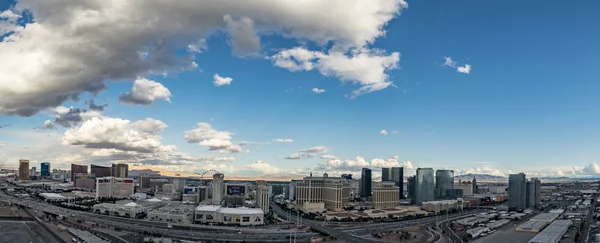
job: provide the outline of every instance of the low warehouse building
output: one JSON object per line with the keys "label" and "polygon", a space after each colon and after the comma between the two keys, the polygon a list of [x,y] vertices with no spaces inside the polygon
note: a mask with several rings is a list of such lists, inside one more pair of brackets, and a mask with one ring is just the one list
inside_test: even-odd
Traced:
{"label": "low warehouse building", "polygon": [[535,232],[535,233],[539,232],[545,228],[549,223],[550,222],[542,221],[527,221],[517,226],[516,231],[527,232]]}
{"label": "low warehouse building", "polygon": [[194,218],[195,205],[180,204],[175,206],[169,205],[156,209],[152,210],[148,212],[148,219],[152,221],[167,222],[179,223],[183,224],[187,224],[191,223]]}
{"label": "low warehouse building", "polygon": [[528,243],[558,243],[564,234],[572,224],[571,220],[556,220],[553,222],[541,232],[539,233],[533,238]]}
{"label": "low warehouse building", "polygon": [[199,205],[195,210],[195,222],[200,223],[211,224],[209,223],[217,224],[240,225],[260,225],[264,224],[264,212],[259,208],[248,208],[244,207],[236,208],[224,208],[219,206],[211,205]]}

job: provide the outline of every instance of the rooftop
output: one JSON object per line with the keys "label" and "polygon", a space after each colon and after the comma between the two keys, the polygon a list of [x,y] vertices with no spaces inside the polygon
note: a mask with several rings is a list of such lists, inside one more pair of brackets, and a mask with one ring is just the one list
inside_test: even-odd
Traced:
{"label": "rooftop", "polygon": [[528,242],[532,243],[557,242],[568,229],[571,224],[571,220],[555,220],[555,221],[552,223]]}
{"label": "rooftop", "polygon": [[40,193],[39,195],[44,198],[49,199],[65,199],[67,198],[62,195],[55,193]]}
{"label": "rooftop", "polygon": [[537,215],[530,219],[530,221],[545,221],[550,222],[557,218],[560,215],[553,213],[541,213]]}
{"label": "rooftop", "polygon": [[249,208],[245,207],[235,208],[227,208],[215,205],[199,205],[201,206],[196,207],[196,211],[201,211],[218,212],[228,214],[262,214],[264,213],[261,209],[257,208]]}
{"label": "rooftop", "polygon": [[517,229],[529,230],[530,229],[541,229],[545,227],[549,223],[546,221],[528,221],[524,223],[523,223],[518,226],[517,225]]}

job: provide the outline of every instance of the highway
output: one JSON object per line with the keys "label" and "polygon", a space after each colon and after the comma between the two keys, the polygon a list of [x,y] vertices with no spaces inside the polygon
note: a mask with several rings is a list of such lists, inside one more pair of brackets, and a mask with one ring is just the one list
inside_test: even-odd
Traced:
{"label": "highway", "polygon": [[592,203],[587,216],[586,217],[582,233],[580,234],[579,243],[584,243],[588,242],[589,236],[590,223],[593,222],[593,217],[595,210],[598,197],[595,193],[594,196],[592,200]]}
{"label": "highway", "polygon": [[[307,219],[303,219],[301,223],[308,225],[313,229],[317,231],[327,235],[332,236],[344,242],[353,243],[369,242],[373,242],[373,241],[361,238],[352,234],[350,234],[341,230],[332,228],[327,226],[322,222],[315,221]],[[271,205],[275,213],[280,217],[289,221],[292,220],[288,216],[288,214],[276,204],[272,203]]]}
{"label": "highway", "polygon": [[[313,227],[316,231],[336,237],[345,242],[371,242],[371,241],[353,235],[363,235],[373,233],[386,232],[400,228],[409,226],[418,225],[433,224],[437,221],[435,217],[427,217],[425,218],[393,222],[377,223],[366,223],[360,226],[356,226],[339,229],[328,227],[328,222],[308,220],[309,219],[302,219],[303,224]],[[276,213],[282,218],[289,220],[287,217],[287,212],[282,209],[276,204],[272,203],[271,205],[275,213]],[[484,209],[476,209],[468,212],[457,214],[453,214],[451,219],[468,216],[482,212]]]}
{"label": "highway", "polygon": [[[285,231],[253,232],[244,232],[242,235],[243,228],[236,229],[230,228],[230,231],[217,230],[207,231],[200,231],[203,229],[193,230],[182,230],[163,227],[153,225],[154,222],[123,218],[120,218],[97,214],[71,210],[29,200],[24,200],[3,195],[0,195],[0,199],[16,204],[41,210],[47,213],[69,217],[95,223],[101,226],[116,227],[128,231],[142,233],[157,233],[167,237],[194,240],[218,240],[227,239],[231,241],[271,242],[287,242],[289,238],[289,232]],[[309,232],[299,232],[295,235],[300,239],[309,239],[318,235],[317,233]]]}

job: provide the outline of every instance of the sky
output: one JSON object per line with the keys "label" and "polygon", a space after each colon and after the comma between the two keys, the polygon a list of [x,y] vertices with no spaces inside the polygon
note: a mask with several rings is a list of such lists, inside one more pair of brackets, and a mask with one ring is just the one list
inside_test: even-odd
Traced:
{"label": "sky", "polygon": [[201,174],[210,169],[233,175],[262,177],[277,176],[299,177],[311,173],[359,173],[361,167],[373,168],[376,178],[381,167],[404,166],[409,175],[418,167],[455,170],[456,174],[479,173],[498,175],[520,172],[541,176],[600,176],[600,109],[600,69],[596,68],[600,54],[600,17],[597,13],[599,1],[558,2],[520,1],[412,1],[394,0],[268,1],[141,1],[131,0],[45,1],[23,0],[0,2],[0,164],[15,167],[19,159],[30,159],[33,165],[46,160],[55,168],[68,167],[70,163],[89,164],[131,163],[133,167]]}

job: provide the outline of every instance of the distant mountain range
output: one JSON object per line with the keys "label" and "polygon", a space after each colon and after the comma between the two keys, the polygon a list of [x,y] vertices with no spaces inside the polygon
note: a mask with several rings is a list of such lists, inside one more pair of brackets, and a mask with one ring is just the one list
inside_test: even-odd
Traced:
{"label": "distant mountain range", "polygon": [[477,181],[497,180],[501,179],[505,179],[508,178],[504,176],[500,176],[485,174],[474,174],[471,173],[467,174],[455,176],[455,180],[457,180],[459,179],[463,181],[469,181],[474,179],[472,178],[476,178]]}

